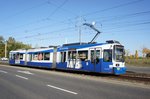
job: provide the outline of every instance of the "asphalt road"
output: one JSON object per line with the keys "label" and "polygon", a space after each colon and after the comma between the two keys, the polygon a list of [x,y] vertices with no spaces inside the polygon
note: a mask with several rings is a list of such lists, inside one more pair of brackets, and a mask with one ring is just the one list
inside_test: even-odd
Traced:
{"label": "asphalt road", "polygon": [[125,99],[149,99],[150,97],[150,86],[146,84],[146,88],[144,85],[139,85],[135,83],[131,83],[120,81],[115,81],[103,78],[104,77],[90,77],[82,75],[77,74],[73,74],[55,71],[26,68],[21,67],[5,66],[0,65],[0,98],[3,99],[114,99],[118,98]]}
{"label": "asphalt road", "polygon": [[143,73],[150,74],[150,66],[148,67],[146,67],[142,66],[144,67],[140,66],[142,67],[132,66],[127,66],[127,71],[130,71],[138,73]]}

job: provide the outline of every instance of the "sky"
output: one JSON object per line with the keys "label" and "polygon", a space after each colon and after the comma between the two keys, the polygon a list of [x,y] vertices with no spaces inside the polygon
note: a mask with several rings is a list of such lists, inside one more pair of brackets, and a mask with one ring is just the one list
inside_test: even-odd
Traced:
{"label": "sky", "polygon": [[[79,42],[79,35],[81,32],[81,42],[90,42],[95,35],[97,33],[87,26],[82,24],[86,23],[92,24],[94,21],[96,27],[101,33],[96,40],[96,42],[101,43],[105,42],[107,40],[115,40],[119,41],[123,45],[124,45],[126,50],[129,50],[130,54],[134,54],[136,50],[141,51],[143,47],[150,48],[150,8],[149,3],[150,5],[150,0],[0,0],[0,36],[3,36],[6,40],[10,37],[14,37],[18,41],[28,44],[32,45],[32,47],[47,47],[51,45],[61,45],[67,43]],[[79,34],[79,29],[81,31]]]}

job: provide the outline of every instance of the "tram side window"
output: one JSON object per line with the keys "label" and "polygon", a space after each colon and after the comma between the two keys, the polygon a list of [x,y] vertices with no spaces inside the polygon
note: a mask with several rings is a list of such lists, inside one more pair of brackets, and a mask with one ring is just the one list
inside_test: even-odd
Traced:
{"label": "tram side window", "polygon": [[38,60],[38,53],[34,53],[33,56],[33,60]]}
{"label": "tram side window", "polygon": [[15,59],[15,54],[12,54],[12,59]]}
{"label": "tram side window", "polygon": [[76,51],[72,51],[68,52],[68,58],[71,59],[76,59]]}
{"label": "tram side window", "polygon": [[88,51],[78,51],[78,59],[80,59],[82,61],[87,61],[88,59]]}
{"label": "tram side window", "polygon": [[10,59],[15,59],[15,54],[10,54],[10,58],[9,56]]}
{"label": "tram side window", "polygon": [[13,54],[9,53],[9,59],[12,59],[12,55]]}
{"label": "tram side window", "polygon": [[95,63],[99,63],[100,55],[100,50],[91,50],[91,62],[93,63],[97,62]]}
{"label": "tram side window", "polygon": [[46,52],[48,53],[44,53],[44,60],[50,60],[50,53]]}
{"label": "tram side window", "polygon": [[91,62],[94,63],[95,57],[94,58],[95,54],[94,56],[94,50],[91,50]]}
{"label": "tram side window", "polygon": [[96,50],[96,63],[99,63],[100,55],[100,50]]}
{"label": "tram side window", "polygon": [[39,62],[41,60],[43,60],[43,53],[38,53],[38,58]]}
{"label": "tram side window", "polygon": [[15,54],[15,59],[18,60],[19,60],[19,53]]}
{"label": "tram side window", "polygon": [[61,52],[61,62],[65,62],[66,60],[66,52]]}
{"label": "tram side window", "polygon": [[23,54],[20,54],[20,58],[22,61],[23,57]]}
{"label": "tram side window", "polygon": [[112,50],[108,49],[107,49],[103,51],[105,52],[103,54],[104,62],[111,62],[112,60]]}
{"label": "tram side window", "polygon": [[[50,60],[50,53],[48,52],[44,52],[46,53],[39,52],[41,53],[34,53],[33,56],[33,60],[43,61],[46,60]],[[31,56],[30,55],[30,57],[31,57]]]}

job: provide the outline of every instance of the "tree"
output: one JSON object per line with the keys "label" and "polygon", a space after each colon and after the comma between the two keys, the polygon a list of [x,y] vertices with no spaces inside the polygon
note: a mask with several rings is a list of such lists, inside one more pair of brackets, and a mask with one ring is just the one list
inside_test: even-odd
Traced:
{"label": "tree", "polygon": [[0,57],[4,57],[4,53],[5,49],[4,51],[5,45],[4,41],[5,41],[3,37],[4,36],[0,36]]}
{"label": "tree", "polygon": [[8,44],[8,52],[10,52],[12,50],[23,49],[27,49],[31,48],[31,45],[25,44],[21,42],[15,40],[14,38],[10,37],[9,38],[7,42]]}
{"label": "tree", "polygon": [[13,37],[9,37],[7,41],[7,48],[8,46],[7,51],[8,49],[7,53],[8,52],[12,50],[15,50],[15,44],[16,42],[14,38]]}
{"label": "tree", "polygon": [[1,44],[4,43],[4,39],[1,35],[0,37],[0,42]]}
{"label": "tree", "polygon": [[138,59],[138,51],[136,49],[135,54],[135,58]]}
{"label": "tree", "polygon": [[145,47],[142,49],[143,58],[144,57],[149,53],[150,53],[150,49],[149,49]]}
{"label": "tree", "polygon": [[129,49],[127,50],[125,50],[125,56],[128,57],[129,57],[130,52]]}
{"label": "tree", "polygon": [[7,56],[11,50],[23,49],[27,49],[31,48],[31,45],[25,44],[21,42],[15,40],[15,38],[11,37],[7,38],[9,39],[5,41],[5,40],[1,35],[0,38],[0,57],[4,57],[5,55],[5,43],[7,43]]}
{"label": "tree", "polygon": [[134,55],[130,55],[129,57],[130,59],[134,59]]}
{"label": "tree", "polygon": [[150,58],[150,53],[148,53],[147,55],[146,53],[146,58]]}

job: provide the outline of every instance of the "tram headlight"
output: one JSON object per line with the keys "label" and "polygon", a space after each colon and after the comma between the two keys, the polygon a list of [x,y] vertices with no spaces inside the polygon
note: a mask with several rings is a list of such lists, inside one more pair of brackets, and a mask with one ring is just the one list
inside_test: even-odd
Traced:
{"label": "tram headlight", "polygon": [[116,64],[116,66],[119,66],[119,64]]}

